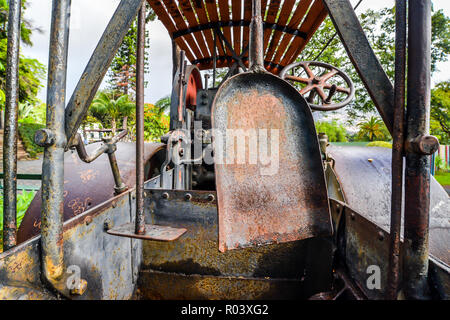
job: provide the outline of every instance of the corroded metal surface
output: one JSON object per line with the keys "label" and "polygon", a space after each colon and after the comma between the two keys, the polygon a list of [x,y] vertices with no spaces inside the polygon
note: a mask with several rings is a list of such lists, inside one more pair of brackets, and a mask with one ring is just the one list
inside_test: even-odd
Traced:
{"label": "corroded metal surface", "polygon": [[44,277],[52,285],[60,279],[63,272],[63,247],[62,234],[63,230],[64,176],[64,150],[67,141],[64,129],[67,63],[69,39],[71,0],[52,0],[52,17],[50,37],[50,49],[47,90],[46,119],[46,131],[53,136],[52,142],[45,145],[42,169],[41,206],[41,229],[42,271]]}
{"label": "corroded metal surface", "polygon": [[[305,240],[230,251],[223,253],[218,252],[217,213],[215,192],[209,191],[194,191],[156,190],[146,190],[146,220],[155,224],[186,228],[188,231],[176,241],[170,242],[145,241],[143,245],[143,270],[150,270],[162,272],[169,274],[200,275],[222,277],[262,278],[299,280],[300,290],[303,298],[307,298],[316,293],[330,290],[332,271],[332,253],[331,242],[329,238],[314,238]],[[252,295],[251,285],[246,293],[245,285],[242,289],[241,296]],[[196,291],[193,287],[189,297],[196,298]],[[192,196],[188,202],[185,197],[188,192]],[[172,297],[182,294],[179,292],[172,292]],[[215,279],[215,283],[219,283],[221,279]],[[225,288],[227,281],[223,280]],[[193,280],[188,283],[196,282]]]}
{"label": "corroded metal surface", "polygon": [[[82,162],[79,158],[76,152],[66,152],[65,157],[64,198],[64,221],[76,216],[90,209],[115,196],[115,183],[110,167],[107,154],[103,154],[95,161],[89,164]],[[134,188],[135,182],[135,143],[118,142],[116,151],[118,164],[123,177],[123,181],[130,189]],[[22,222],[18,232],[18,242],[20,243],[40,233],[40,224],[41,192],[39,191],[33,200]],[[160,144],[146,144],[144,152],[144,161],[151,167],[150,161],[157,158],[158,152],[164,149],[164,145]],[[87,149],[90,153],[97,148],[99,144],[87,145]],[[154,163],[153,166],[159,167],[159,163]],[[147,176],[152,173],[146,172]],[[146,168],[147,172],[150,168]]]}
{"label": "corroded metal surface", "polygon": [[4,195],[3,208],[3,245],[6,250],[16,245],[17,239],[16,205],[17,201],[17,150],[18,122],[19,82],[19,56],[22,0],[12,0],[9,2],[7,56],[6,70],[5,107],[5,126],[3,144]]}
{"label": "corroded metal surface", "polygon": [[[388,268],[389,245],[391,241],[389,233],[383,228],[379,226],[345,204],[332,199],[330,204],[332,211],[338,212],[342,215],[340,224],[338,233],[339,255],[345,263],[345,267],[352,280],[355,284],[364,294],[368,299],[375,300],[385,299],[388,288],[387,272]],[[433,297],[437,299],[448,299],[450,292],[449,288],[450,284],[450,267],[438,259],[431,257],[429,261],[431,280],[430,282],[433,288]],[[380,275],[380,287],[369,287],[367,283],[372,283],[369,278],[373,274],[373,266],[379,267]],[[405,247],[402,240],[400,243],[401,248]],[[402,275],[400,272],[399,279],[401,281]],[[402,260],[400,260],[400,269]]]}
{"label": "corroded metal surface", "polygon": [[[219,248],[222,252],[231,249],[304,239],[317,236],[326,236],[332,233],[326,188],[318,141],[311,112],[306,102],[297,90],[281,79],[269,74],[255,74],[248,73],[238,75],[227,80],[219,90],[214,101],[212,115],[213,127],[216,131],[216,139],[226,142],[219,146],[215,146],[215,166],[219,216]],[[231,153],[235,152],[235,137],[245,150],[244,161],[228,160]],[[257,136],[262,129],[267,131],[266,141],[260,137],[258,143],[247,141],[246,136],[254,132]],[[268,157],[271,151],[271,165],[277,166],[274,171],[262,162],[262,156]],[[268,145],[265,155],[257,151],[264,144]],[[226,137],[231,128],[237,136]],[[250,159],[260,159],[253,162],[247,160],[247,153]],[[220,153],[225,156],[223,160],[217,157]]]}
{"label": "corroded metal surface", "polygon": [[272,300],[290,300],[302,298],[303,295],[301,283],[298,279],[281,279],[259,278],[231,277],[204,275],[188,275],[172,273],[167,273],[150,270],[145,270],[140,272],[138,298],[143,299],[168,300]]}
{"label": "corroded metal surface", "polygon": [[[332,146],[327,149],[335,161],[335,171],[343,189],[347,204],[353,209],[382,228],[386,231],[390,230],[391,190],[391,161],[392,153],[390,149],[373,147],[340,147]],[[450,266],[450,256],[447,245],[450,241],[450,197],[432,176],[430,197],[431,201],[430,212],[430,254]]]}
{"label": "corroded metal surface", "polygon": [[[65,269],[58,288],[62,296],[72,299],[130,299],[135,289],[137,277],[137,266],[141,264],[142,250],[142,241],[138,240],[112,236],[106,232],[105,225],[118,225],[134,222],[134,204],[132,191],[128,191],[99,205],[65,222],[63,235],[64,245],[64,263]],[[43,299],[58,298],[53,294],[48,292],[40,277],[40,236],[37,236],[0,255],[0,298],[5,299],[15,298],[20,294],[22,299]],[[68,284],[70,280],[76,279],[77,274],[88,283],[83,295],[71,295],[71,289]]]}

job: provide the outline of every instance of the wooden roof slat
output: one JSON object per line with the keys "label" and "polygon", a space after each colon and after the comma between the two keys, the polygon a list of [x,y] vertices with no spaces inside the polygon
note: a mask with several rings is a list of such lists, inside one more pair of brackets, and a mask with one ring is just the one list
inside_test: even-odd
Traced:
{"label": "wooden roof slat", "polygon": [[[293,29],[297,29],[302,20],[310,6],[313,0],[301,0],[292,17],[288,25],[288,27]],[[285,48],[283,49],[278,49],[272,61],[275,64],[279,64],[280,61],[291,40],[294,36],[291,34],[285,33],[278,47],[279,48]]]}
{"label": "wooden roof slat", "polygon": [[[199,23],[202,24],[208,24],[209,22],[206,11],[206,7],[204,1],[199,0],[201,1],[196,0],[195,2],[194,0],[194,9],[197,15]],[[212,31],[211,29],[207,29],[203,31],[204,36],[208,45],[210,53],[210,56],[213,56],[214,52],[213,53],[214,47],[214,40],[213,36]]]}
{"label": "wooden roof slat", "polygon": [[[217,10],[216,1],[214,0],[204,0],[209,18],[209,21],[213,23],[219,21],[218,11]],[[223,56],[225,53],[221,45],[220,44],[220,40],[217,36],[216,39],[216,45],[219,55]]]}
{"label": "wooden roof slat", "polygon": [[[281,0],[271,0],[269,6],[267,10],[267,15],[265,20],[267,23],[274,24],[276,21],[278,14],[281,2]],[[264,42],[263,40],[264,46],[264,51],[265,53],[272,33],[272,29],[266,28],[264,30]]]}
{"label": "wooden roof slat", "polygon": [[[173,0],[163,0],[168,12],[169,12],[176,24],[177,30],[183,30],[188,28],[181,13],[178,8],[177,3]],[[203,58],[202,54],[193,37],[192,34],[187,34],[184,36],[189,46],[192,50],[197,59],[199,59]]]}
{"label": "wooden roof slat", "polygon": [[[286,26],[287,23],[293,8],[295,4],[295,0],[285,0],[278,19],[277,22],[278,25]],[[280,39],[283,33],[281,31],[277,30],[274,33],[266,55],[265,59],[270,61],[271,60],[276,49],[278,45]]]}
{"label": "wooden roof slat", "polygon": [[[179,0],[179,4],[181,8],[182,12],[184,16],[187,20],[190,28],[198,27],[198,22],[191,4],[190,0]],[[200,48],[203,57],[207,57],[211,56],[209,52],[202,31],[192,33],[197,41],[197,43]]]}
{"label": "wooden roof slat", "polygon": [[[172,34],[177,31],[177,29],[173,22],[171,18],[168,14],[161,1],[162,0],[148,0],[148,2],[151,6],[158,17],[160,21],[161,21],[168,31],[168,32]],[[178,37],[175,41],[181,49],[185,51],[186,57],[191,61],[195,59],[195,57],[186,43],[184,37]]]}
{"label": "wooden roof slat", "polygon": [[[238,21],[242,19],[242,0],[232,0],[232,15],[233,21]],[[234,27],[233,30],[233,44],[235,52],[239,55],[241,52],[241,27]]]}
{"label": "wooden roof slat", "polygon": [[[252,0],[147,0],[155,12],[182,50],[186,51],[187,58],[201,69],[208,69],[213,67],[213,55],[217,56],[217,68],[228,66],[234,61],[233,54],[243,54],[244,63],[248,65],[248,52],[242,53],[249,43],[249,26],[252,16]],[[265,63],[268,70],[274,73],[278,72],[280,68],[294,61],[309,41],[314,33],[326,17],[327,12],[321,0],[262,0],[261,12],[264,19],[264,30],[263,35],[265,58]],[[214,29],[219,29],[221,34],[216,36]]]}
{"label": "wooden roof slat", "polygon": [[[219,3],[220,21],[225,22],[227,22],[231,20],[230,16],[230,12],[229,8],[228,1],[219,1]],[[231,27],[222,27],[222,31],[225,38],[232,46],[232,42],[233,43],[231,35]],[[232,54],[228,48],[224,45],[225,47],[225,51],[227,55],[231,56]]]}
{"label": "wooden roof slat", "polygon": [[[252,5],[251,1],[245,0],[244,1],[244,19],[245,21],[249,21],[251,20],[252,12]],[[243,50],[248,46],[249,42],[249,27],[247,26],[246,25],[243,29],[243,37],[242,46]],[[248,57],[248,51],[247,51],[244,56],[244,57]],[[265,5],[263,8],[265,9]]]}
{"label": "wooden roof slat", "polygon": [[[326,10],[322,0],[316,0],[312,6],[306,17],[299,30],[308,34],[308,32],[316,27],[316,30],[326,17]],[[293,61],[297,56],[293,57],[296,52],[301,52],[298,50],[306,45],[308,39],[296,37],[292,42],[281,62],[281,65],[285,66]]]}

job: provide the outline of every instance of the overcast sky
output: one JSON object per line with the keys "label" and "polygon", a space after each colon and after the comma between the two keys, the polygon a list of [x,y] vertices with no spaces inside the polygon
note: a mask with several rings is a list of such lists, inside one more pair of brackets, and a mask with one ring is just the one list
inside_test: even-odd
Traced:
{"label": "overcast sky", "polygon": [[[67,81],[67,99],[69,99],[106,26],[113,14],[120,0],[72,0],[72,8]],[[169,36],[165,28],[158,20],[149,24],[150,38],[150,73],[145,76],[149,84],[145,92],[145,102],[152,103],[171,92],[171,44]],[[35,58],[47,66],[48,61],[49,35],[51,11],[51,0],[28,0],[29,6],[26,12],[26,18],[32,21],[33,25],[42,29],[43,33],[34,33],[32,39],[34,45],[30,47],[23,46],[22,54],[28,57]],[[358,9],[358,13],[370,8],[375,9],[393,6],[395,0],[364,0]],[[434,83],[450,79],[450,62],[438,64],[439,71],[433,77]],[[433,0],[434,8],[437,10],[442,8],[447,16],[450,15],[450,0]],[[42,88],[38,98],[45,102],[46,98],[46,88]],[[352,0],[353,4],[358,0]]]}

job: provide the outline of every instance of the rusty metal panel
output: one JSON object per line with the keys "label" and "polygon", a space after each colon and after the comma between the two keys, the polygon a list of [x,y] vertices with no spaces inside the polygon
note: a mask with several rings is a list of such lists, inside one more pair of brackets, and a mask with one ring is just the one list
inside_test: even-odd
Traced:
{"label": "rusty metal panel", "polygon": [[172,273],[167,273],[149,270],[145,270],[140,273],[138,294],[136,298],[140,299],[165,300],[290,300],[302,298],[303,296],[301,281],[297,279],[280,279],[258,278],[230,277],[195,275],[188,275]]}
{"label": "rusty metal panel", "polygon": [[[331,146],[327,150],[335,161],[335,172],[340,182],[348,205],[353,209],[382,228],[386,231],[390,230],[391,190],[391,169],[392,149],[373,147],[353,147]],[[450,240],[450,223],[448,218],[450,214],[450,198],[436,180],[432,176],[431,181],[430,203],[430,254],[450,266],[450,255],[448,249],[448,244]]]}
{"label": "rusty metal panel", "polygon": [[[219,90],[213,104],[212,118],[215,144],[214,155],[219,216],[219,250],[223,252],[232,249],[299,240],[313,237],[330,235],[332,230],[327,193],[318,141],[311,112],[305,100],[292,86],[275,76],[268,74],[241,74],[227,80]],[[244,152],[237,153],[236,149]],[[237,149],[235,143],[237,137]]]}

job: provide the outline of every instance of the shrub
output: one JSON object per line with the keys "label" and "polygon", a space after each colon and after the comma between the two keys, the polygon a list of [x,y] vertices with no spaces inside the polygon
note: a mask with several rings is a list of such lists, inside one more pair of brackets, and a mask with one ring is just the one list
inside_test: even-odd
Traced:
{"label": "shrub", "polygon": [[391,148],[392,150],[392,143],[384,141],[374,141],[369,143],[365,146],[370,147],[376,147]]}
{"label": "shrub", "polygon": [[320,121],[316,122],[316,128],[318,133],[325,133],[328,137],[329,142],[346,142],[348,141],[346,135],[346,130],[343,126],[338,124],[334,121],[330,122],[323,121]]}
{"label": "shrub", "polygon": [[45,125],[41,124],[31,123],[25,122],[21,122],[18,127],[19,135],[23,143],[25,149],[31,158],[36,158],[38,154],[43,152],[45,149],[39,146],[34,143],[34,136],[36,131],[40,129],[45,128]]}

